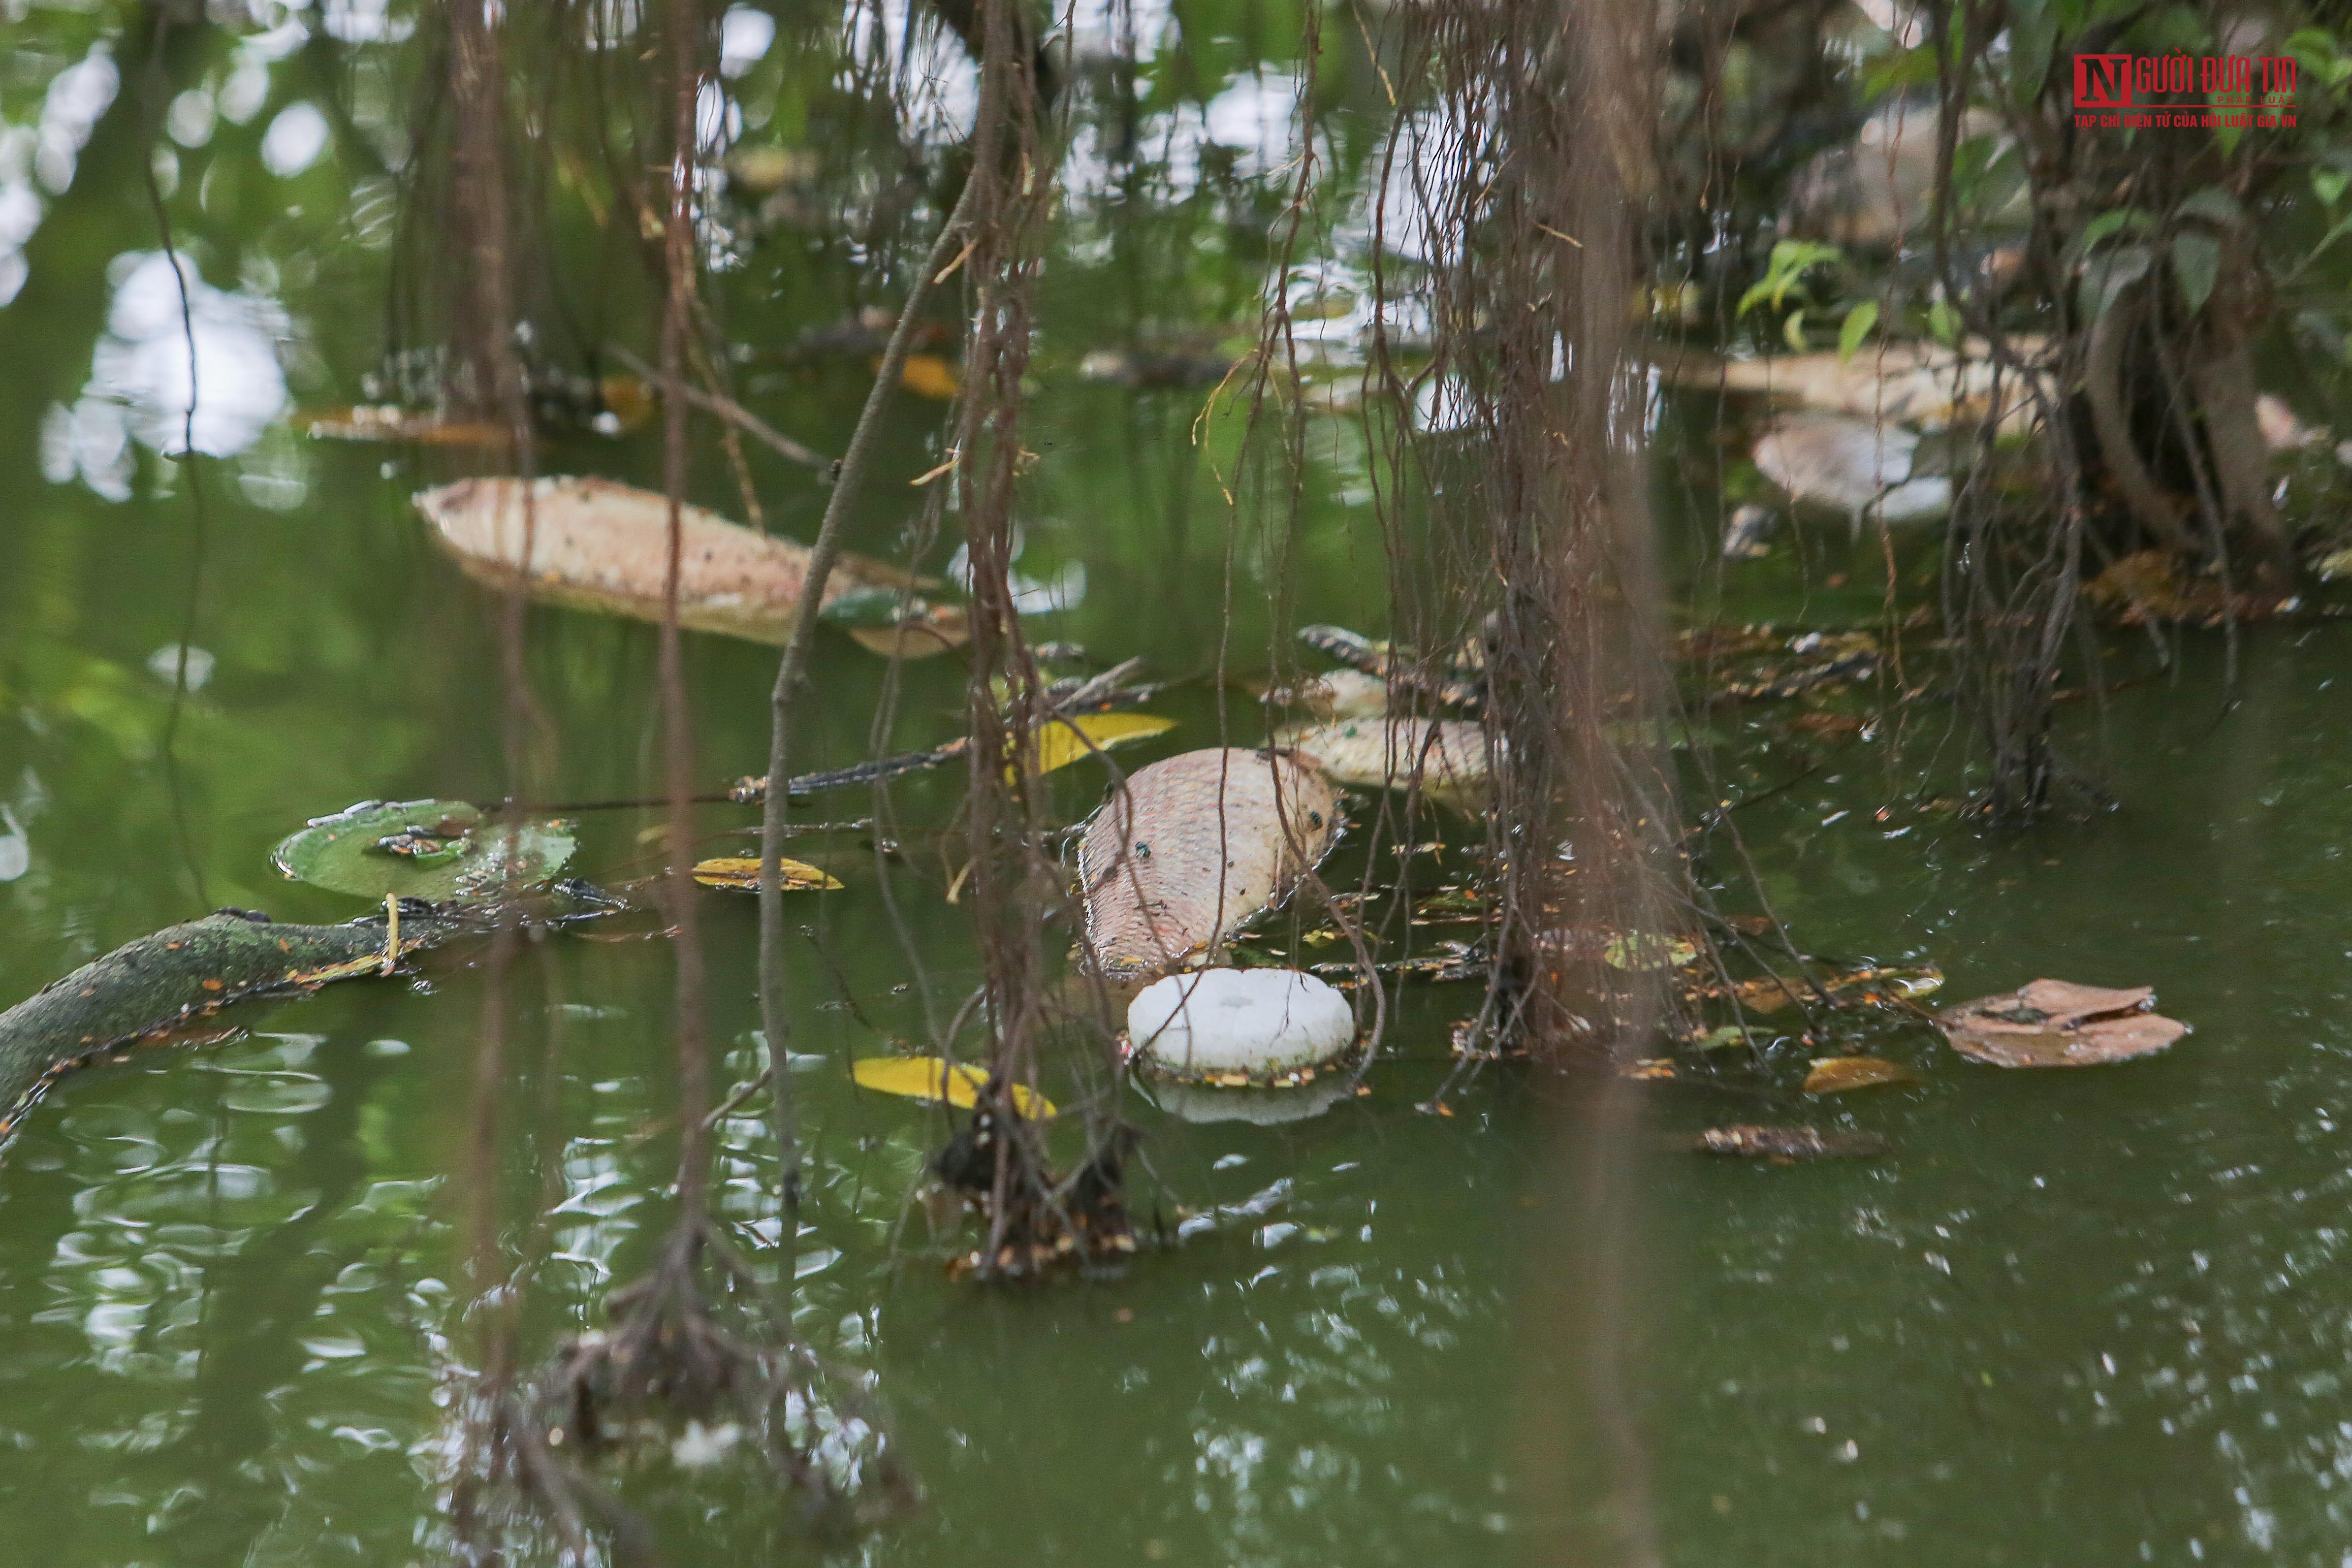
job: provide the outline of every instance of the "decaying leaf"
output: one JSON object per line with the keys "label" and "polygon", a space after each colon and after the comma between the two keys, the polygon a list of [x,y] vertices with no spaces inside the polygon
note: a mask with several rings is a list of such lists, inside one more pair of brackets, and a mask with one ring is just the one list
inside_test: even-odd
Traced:
{"label": "decaying leaf", "polygon": [[[502,823],[467,803],[427,800],[396,803],[365,802],[313,821],[279,842],[271,856],[279,872],[292,880],[373,900],[392,894],[436,902],[483,896],[499,889],[507,875],[509,850]],[[516,886],[546,882],[557,874],[573,853],[574,841],[569,823],[552,819],[523,822],[512,850]]]}
{"label": "decaying leaf", "polygon": [[2043,978],[2035,980],[2016,992],[1984,998],[1944,1010],[1935,1019],[1953,1048],[1973,1060],[2005,1067],[2060,1067],[2106,1064],[2163,1051],[2189,1032],[2188,1025],[2153,1012],[2153,988],[2105,988]]}
{"label": "decaying leaf", "polygon": [[1699,955],[1699,946],[1689,938],[1648,932],[1617,932],[1609,936],[1603,949],[1603,960],[1613,967],[1629,970],[1672,968],[1693,961]]}
{"label": "decaying leaf", "polygon": [[[950,1063],[935,1056],[895,1057],[861,1058],[853,1063],[853,1078],[860,1086],[875,1092],[935,1102],[943,1100],[957,1108],[972,1109],[988,1082],[988,1075],[982,1068],[965,1063]],[[1050,1101],[1017,1082],[1010,1087],[1013,1106],[1022,1116],[1038,1121],[1056,1114]]]}
{"label": "decaying leaf", "polygon": [[1324,773],[1286,755],[1212,748],[1186,752],[1139,768],[1118,786],[1088,824],[1077,858],[1090,951],[1105,974],[1123,977],[1154,975],[1182,966],[1217,949],[1254,916],[1287,898],[1303,873],[1328,851],[1339,829],[1339,798]]}
{"label": "decaying leaf", "polygon": [[1807,1094],[1825,1095],[1880,1085],[1916,1083],[1917,1074],[1899,1064],[1882,1058],[1864,1056],[1814,1058],[1801,1089]]}
{"label": "decaying leaf", "polygon": [[1762,1159],[1780,1164],[1826,1158],[1873,1157],[1888,1152],[1888,1141],[1878,1133],[1825,1132],[1811,1127],[1737,1124],[1703,1130],[1690,1146],[1696,1152],[1723,1156]]}
{"label": "decaying leaf", "polygon": [[1418,775],[1421,792],[1428,799],[1465,810],[1475,810],[1490,792],[1486,736],[1479,725],[1457,720],[1428,721],[1373,718],[1341,720],[1324,725],[1286,727],[1275,732],[1274,742],[1317,764],[1338,784],[1368,789],[1403,788]]}
{"label": "decaying leaf", "polygon": [[[700,885],[758,892],[761,864],[759,857],[720,857],[705,860],[693,866],[692,878]],[[794,860],[780,860],[781,886],[784,891],[805,890],[830,891],[844,888],[843,883],[821,869]]]}
{"label": "decaying leaf", "polygon": [[1832,1005],[1874,1004],[1928,995],[1942,986],[1943,975],[1931,966],[1877,967],[1873,966],[1820,977],[1815,983],[1765,976],[1736,985],[1729,995],[1747,1011],[1767,1016],[1797,1000],[1829,998]]}
{"label": "decaying leaf", "polygon": [[1034,776],[1054,771],[1101,750],[1160,735],[1173,728],[1176,721],[1159,716],[1130,712],[1107,712],[1050,721],[1036,731],[1034,753],[1027,770]]}
{"label": "decaying leaf", "polygon": [[[663,619],[668,566],[668,503],[659,494],[595,478],[479,478],[419,492],[414,502],[467,575],[500,587],[520,584],[531,596],[548,602],[658,622]],[[685,627],[780,645],[789,640],[810,561],[806,546],[746,529],[698,507],[682,507],[678,622]],[[824,604],[865,591],[909,587],[912,578],[877,560],[844,554],[827,582]]]}
{"label": "decaying leaf", "polygon": [[904,361],[900,384],[916,395],[940,401],[950,400],[958,395],[961,386],[960,376],[955,367],[940,356],[930,354],[911,354]]}

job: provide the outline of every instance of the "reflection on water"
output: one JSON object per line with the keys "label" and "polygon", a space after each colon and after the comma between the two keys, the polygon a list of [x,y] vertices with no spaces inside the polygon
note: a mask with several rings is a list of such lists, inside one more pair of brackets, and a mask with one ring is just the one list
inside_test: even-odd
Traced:
{"label": "reflection on water", "polygon": [[[234,456],[255,445],[287,407],[287,385],[278,350],[288,322],[276,303],[247,293],[222,291],[205,282],[191,261],[152,252],[121,255],[110,265],[111,300],[86,388],[71,407],[53,407],[41,431],[42,476],[54,485],[79,481],[110,502],[129,499],[134,473],[131,440],[167,455],[192,449],[212,456]],[[294,492],[275,497],[283,507],[299,504],[298,481]]]}
{"label": "reflection on water", "polygon": [[[1642,1169],[1641,1423],[1672,1562],[2340,1562],[2352,1501],[2352,1429],[2339,1418],[2352,1316],[2333,1290],[2347,1228],[2352,988],[2343,978],[2351,768],[2309,740],[2339,729],[2345,637],[2332,626],[2250,635],[2239,703],[2217,724],[2221,650],[2185,643],[2175,686],[2137,688],[2110,705],[2121,815],[2084,827],[1982,840],[1948,821],[1878,822],[1909,779],[1882,740],[1806,762],[1822,767],[1741,820],[1774,904],[1819,953],[1939,962],[1956,997],[2038,975],[2158,986],[2167,1011],[2199,1025],[2170,1054],[2084,1074],[2014,1074],[1964,1063],[1912,1030],[1888,1042],[1923,1083],[1790,1114],[1886,1134],[1882,1162],[1781,1169],[1655,1155]],[[327,0],[223,31],[161,111],[186,271],[158,250],[133,164],[121,189],[70,211],[120,112],[121,22],[93,10],[26,12],[24,82],[0,82],[0,298],[29,266],[86,281],[88,308],[5,318],[11,379],[55,367],[0,434],[26,459],[0,472],[0,1000],[192,909],[158,755],[180,652],[194,695],[182,711],[183,802],[220,901],[341,920],[352,903],[273,880],[266,848],[293,825],[353,800],[503,789],[485,601],[425,546],[407,497],[455,474],[447,454],[298,444],[281,422],[304,402],[352,403],[377,364],[394,172],[405,156],[401,101],[389,73],[415,21],[391,0]],[[1580,1397],[1575,1347],[1524,1317],[1529,1283],[1591,1269],[1539,1096],[1499,1071],[1421,1115],[1461,1009],[1442,989],[1412,996],[1366,1097],[1319,1083],[1300,1101],[1155,1092],[1130,1101],[1146,1162],[1133,1179],[1141,1257],[1034,1292],[951,1284],[905,1201],[947,1125],[935,1111],[860,1093],[851,1060],[956,1010],[975,961],[928,829],[953,821],[953,779],[910,781],[887,869],[861,839],[825,843],[846,888],[795,905],[792,1066],[811,1150],[797,1321],[812,1344],[877,1384],[925,1506],[887,1530],[826,1549],[839,1562],[1328,1564],[1514,1560],[1546,1552],[1581,1509],[1582,1473],[1528,1475],[1520,1435]],[[474,1344],[451,1236],[482,981],[461,967],[423,988],[346,987],[257,1021],[268,1033],[201,1051],[138,1054],[63,1084],[0,1164],[0,1490],[37,1528],[0,1533],[0,1564],[444,1562],[452,1403]],[[1231,607],[1234,650],[1267,645],[1273,561],[1298,621],[1370,622],[1385,588],[1360,427],[1319,421],[1294,555],[1278,558],[1254,512],[1229,575],[1220,473],[1192,429],[1205,389],[1148,390],[1079,373],[1088,354],[1179,341],[1218,367],[1255,319],[1302,63],[1237,8],[1101,4],[1080,8],[1073,79],[1105,80],[1127,34],[1143,62],[1132,119],[1088,115],[1077,129],[1069,204],[1055,221],[1035,377],[1026,586],[1100,662],[1143,654],[1159,676],[1207,668],[1201,630]],[[726,15],[704,134],[839,176],[808,202],[714,198],[729,269],[711,284],[771,379],[746,386],[758,413],[821,449],[839,451],[868,368],[855,355],[785,362],[781,348],[877,300],[866,224],[901,173],[895,152],[828,144],[825,96],[859,69],[907,74],[910,146],[937,148],[971,112],[974,77],[898,0],[812,65],[782,33],[791,17],[740,4]],[[536,946],[509,976],[512,1127],[541,1130],[507,1174],[541,1228],[508,1242],[529,1262],[525,1341],[534,1352],[599,1319],[604,1293],[643,1268],[671,1209],[670,967],[658,945]],[[582,799],[645,792],[653,763],[650,631],[556,612],[534,618],[534,669],[564,789]],[[719,1431],[676,1446],[627,1482],[678,1557],[799,1561],[816,1554]],[[691,638],[701,777],[753,771],[764,753],[769,652]],[[1331,253],[1292,279],[1302,345],[1327,366],[1360,364],[1370,201],[1328,214]],[[1318,158],[1367,176],[1383,162],[1383,93],[1351,26],[1328,22]],[[711,1031],[722,1084],[758,1071],[745,902],[709,901]],[[747,1249],[772,1269],[777,1240],[770,1132],[755,1098],[720,1124],[719,1209]],[[881,667],[844,639],[819,643],[811,765],[846,762],[873,746]],[[940,463],[936,405],[910,405],[887,433],[856,548],[895,554],[925,498],[905,483]],[[176,466],[193,392],[196,449],[236,476],[209,485],[215,552],[193,638],[183,625],[188,497]],[[932,745],[954,731],[962,675],[950,658],[908,667],[891,747]],[[1385,216],[1391,251],[1420,246],[1413,183],[1449,178],[1444,152],[1409,120]],[[748,457],[773,525],[803,536],[824,500],[805,471]],[[645,437],[549,448],[544,460],[653,480],[658,457]],[[1676,1131],[1755,1114],[1753,1100],[1661,1086],[1654,1114]],[[583,826],[583,865],[641,871],[643,816]],[[1221,735],[1219,694],[1179,689],[1169,749]],[[306,43],[350,51],[352,142]],[[1420,416],[1447,429],[1462,416],[1458,388],[1431,382]],[[1056,775],[1074,819],[1096,798],[1098,774]],[[739,494],[715,457],[695,474],[697,499]],[[1781,584],[1786,603],[1828,617],[1811,580]],[[715,810],[698,825],[738,849],[743,819]],[[615,43],[634,37],[638,8],[600,6]],[[1254,742],[1250,706],[1226,694],[1223,724]],[[954,578],[954,528],[919,569]]]}

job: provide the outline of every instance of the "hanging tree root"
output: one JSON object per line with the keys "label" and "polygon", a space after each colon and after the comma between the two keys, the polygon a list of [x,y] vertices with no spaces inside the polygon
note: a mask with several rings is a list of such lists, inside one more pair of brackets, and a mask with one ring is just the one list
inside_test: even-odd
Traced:
{"label": "hanging tree root", "polygon": [[304,995],[335,980],[390,973],[387,964],[447,939],[460,925],[430,904],[404,904],[396,939],[382,915],[337,925],[282,924],[253,912],[229,909],[155,932],[84,966],[0,1015],[0,1140],[5,1140],[53,1082],[72,1069],[131,1045],[167,1043],[219,1028],[212,1022],[236,1003]]}
{"label": "hanging tree root", "polygon": [[[745,1303],[751,1322],[781,1312],[738,1249],[709,1215],[698,1209],[683,1217],[667,1238],[654,1269],[609,1298],[612,1329],[583,1334],[562,1347],[531,1385],[529,1433],[516,1433],[517,1452],[589,1457],[613,1450],[645,1431],[645,1421],[663,1414],[713,1424],[729,1417],[779,1479],[822,1507],[851,1506],[877,1516],[908,1501],[913,1492],[864,1382],[833,1366],[791,1334],[771,1329],[750,1338],[723,1323],[711,1303],[718,1292]],[[715,1293],[705,1269],[717,1274]]]}
{"label": "hanging tree root", "polygon": [[1123,1123],[1114,1124],[1080,1167],[1066,1178],[1055,1178],[1045,1164],[1036,1123],[1021,1116],[1013,1104],[1009,1086],[993,1076],[981,1092],[971,1120],[932,1157],[929,1171],[941,1186],[961,1197],[988,1229],[985,1246],[956,1260],[952,1271],[1007,1278],[1032,1277],[1061,1263],[1110,1259],[1133,1253],[1137,1247],[1123,1200],[1124,1165],[1140,1141],[1138,1130]]}

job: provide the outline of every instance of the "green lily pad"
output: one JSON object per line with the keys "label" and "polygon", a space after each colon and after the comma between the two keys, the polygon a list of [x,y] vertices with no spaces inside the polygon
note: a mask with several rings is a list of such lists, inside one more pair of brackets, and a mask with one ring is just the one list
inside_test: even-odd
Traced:
{"label": "green lily pad", "polygon": [[[376,900],[393,894],[437,902],[486,896],[498,890],[506,872],[507,848],[500,824],[467,803],[427,800],[396,803],[367,802],[314,821],[277,845],[272,861],[285,876],[332,891]],[[547,818],[522,823],[516,850],[518,882],[524,885],[549,881],[562,870],[575,850],[570,823]]]}

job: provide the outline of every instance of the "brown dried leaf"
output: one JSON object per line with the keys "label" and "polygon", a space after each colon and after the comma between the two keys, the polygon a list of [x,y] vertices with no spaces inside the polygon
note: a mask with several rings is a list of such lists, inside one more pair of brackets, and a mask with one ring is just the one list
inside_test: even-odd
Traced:
{"label": "brown dried leaf", "polygon": [[2035,980],[2016,992],[1983,998],[1938,1013],[1936,1020],[1955,1050],[1974,1060],[2005,1067],[2056,1067],[2105,1064],[2162,1051],[2189,1032],[2187,1025],[2152,1012],[2153,988],[2094,988],[2047,978]]}
{"label": "brown dried leaf", "polygon": [[1818,1096],[1879,1085],[1916,1083],[1918,1076],[1907,1068],[1885,1059],[1866,1056],[1849,1056],[1814,1059],[1801,1091]]}

